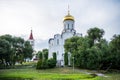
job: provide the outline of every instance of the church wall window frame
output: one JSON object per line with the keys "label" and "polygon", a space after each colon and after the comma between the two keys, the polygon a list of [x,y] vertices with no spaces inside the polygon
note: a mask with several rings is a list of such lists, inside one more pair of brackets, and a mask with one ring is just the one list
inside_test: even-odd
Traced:
{"label": "church wall window frame", "polygon": [[72,25],[72,30],[73,28],[73,23]]}
{"label": "church wall window frame", "polygon": [[69,28],[69,23],[68,25],[68,30]]}
{"label": "church wall window frame", "polygon": [[57,45],[59,45],[59,39],[57,39]]}

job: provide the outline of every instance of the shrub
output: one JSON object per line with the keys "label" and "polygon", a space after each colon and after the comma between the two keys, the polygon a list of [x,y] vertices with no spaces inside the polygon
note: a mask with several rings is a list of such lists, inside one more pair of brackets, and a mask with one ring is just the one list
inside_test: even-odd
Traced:
{"label": "shrub", "polygon": [[41,69],[54,68],[56,66],[56,62],[52,57],[51,59],[45,60],[44,61],[40,60],[37,62],[37,66],[36,69]]}
{"label": "shrub", "polygon": [[39,60],[37,63],[36,69],[41,69],[42,61],[43,60]]}
{"label": "shrub", "polygon": [[56,61],[52,58],[47,60],[48,66],[50,68],[54,68],[56,65]]}
{"label": "shrub", "polygon": [[47,60],[45,60],[42,62],[41,69],[47,69],[48,67],[48,65]]}
{"label": "shrub", "polygon": [[37,65],[36,69],[44,69],[48,68],[47,60],[41,61],[43,60],[39,60],[37,63]]}

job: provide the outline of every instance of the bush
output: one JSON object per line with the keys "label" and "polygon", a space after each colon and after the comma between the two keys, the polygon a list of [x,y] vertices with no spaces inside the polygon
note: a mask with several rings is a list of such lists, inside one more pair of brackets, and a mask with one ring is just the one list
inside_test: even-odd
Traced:
{"label": "bush", "polygon": [[39,60],[37,63],[37,65],[36,69],[44,69],[48,68],[47,60],[41,61],[43,60]]}
{"label": "bush", "polygon": [[56,65],[56,60],[52,58],[47,60],[48,66],[50,68],[54,68]]}
{"label": "bush", "polygon": [[43,69],[54,68],[56,66],[56,62],[52,57],[51,59],[45,60],[44,61],[40,60],[37,62],[37,66],[36,69]]}
{"label": "bush", "polygon": [[37,63],[36,69],[41,69],[42,61],[43,60],[39,60]]}
{"label": "bush", "polygon": [[45,60],[42,62],[41,69],[45,69],[49,68],[48,65],[47,60]]}

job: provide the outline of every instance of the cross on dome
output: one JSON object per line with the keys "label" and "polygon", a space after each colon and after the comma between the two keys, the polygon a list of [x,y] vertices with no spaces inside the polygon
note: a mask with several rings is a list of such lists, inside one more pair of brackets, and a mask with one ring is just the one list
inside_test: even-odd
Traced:
{"label": "cross on dome", "polygon": [[63,21],[70,20],[74,21],[74,18],[71,14],[70,16],[69,4],[68,6],[68,13],[63,19]]}

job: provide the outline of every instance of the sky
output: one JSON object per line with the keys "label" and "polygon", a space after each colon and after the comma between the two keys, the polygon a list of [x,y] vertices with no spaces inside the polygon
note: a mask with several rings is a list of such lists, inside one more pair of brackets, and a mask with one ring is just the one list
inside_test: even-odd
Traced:
{"label": "sky", "polygon": [[35,50],[41,50],[45,48],[48,48],[48,42],[49,38],[53,38],[55,34],[61,34],[61,33],[63,29],[63,19],[66,14],[67,16],[68,8],[68,4],[70,9],[70,13],[75,19],[75,29],[77,32],[78,33],[82,33],[84,36],[87,35],[87,30],[94,27],[97,27],[101,29],[104,29],[105,33],[104,38],[110,41],[113,35],[116,34],[120,34],[120,0],[0,0],[0,35],[9,34],[14,36],[18,36],[24,38],[26,41],[29,37],[31,28],[33,30],[33,34],[35,41]]}

